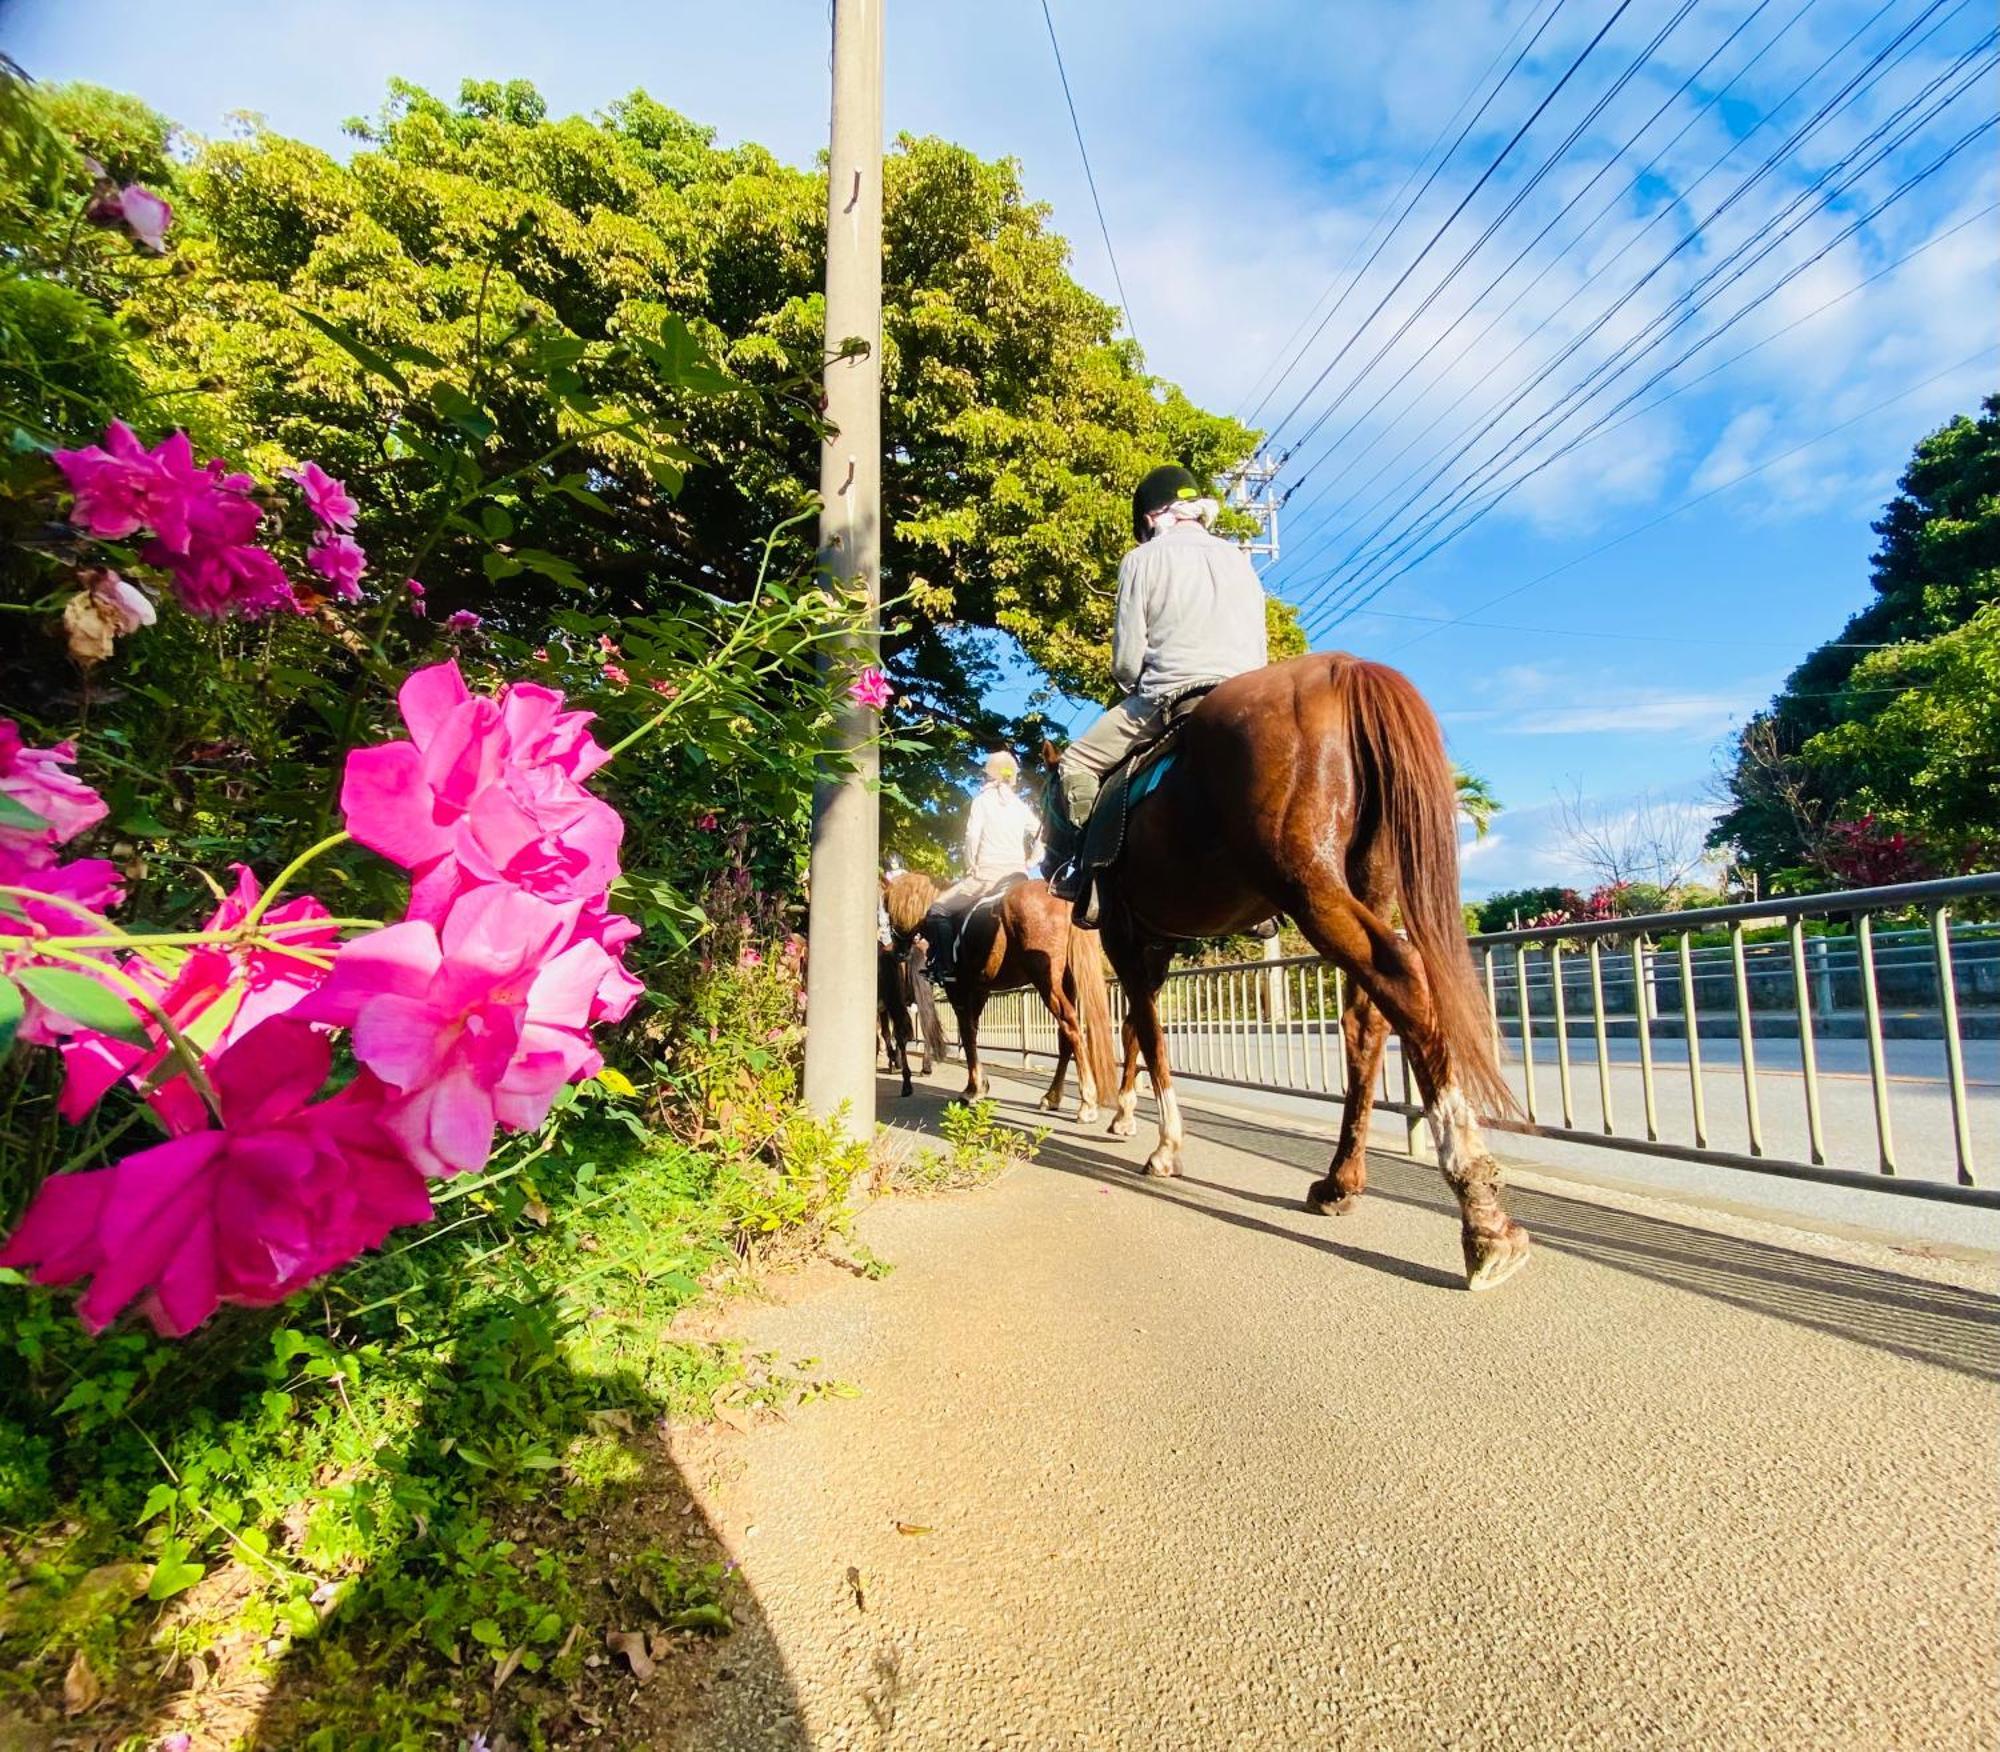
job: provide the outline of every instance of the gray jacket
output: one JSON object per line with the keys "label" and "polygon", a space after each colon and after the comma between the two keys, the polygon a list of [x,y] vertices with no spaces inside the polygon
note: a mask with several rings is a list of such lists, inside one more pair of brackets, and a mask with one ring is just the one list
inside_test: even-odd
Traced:
{"label": "gray jacket", "polygon": [[1120,566],[1112,655],[1112,676],[1121,689],[1159,700],[1195,683],[1217,681],[1264,666],[1268,660],[1265,593],[1246,552],[1191,520],[1173,525],[1126,554]]}

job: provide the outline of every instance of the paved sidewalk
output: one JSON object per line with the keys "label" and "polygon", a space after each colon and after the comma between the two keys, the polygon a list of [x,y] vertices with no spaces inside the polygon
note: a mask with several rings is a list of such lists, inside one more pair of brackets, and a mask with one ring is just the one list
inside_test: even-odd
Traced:
{"label": "paved sidewalk", "polygon": [[[1994,1481],[2000,1452],[2000,1310],[1973,1269],[1648,1206],[1518,1189],[1510,1202],[1541,1244],[1531,1267],[1490,1297],[1463,1293],[1455,1223],[1436,1172],[1378,1157],[1369,1198],[1346,1220],[1308,1217],[1298,1203],[1327,1146],[1293,1128],[1189,1110],[1188,1178],[1159,1184],[1134,1173],[1152,1133],[1124,1145],[1058,1120],[1038,1162],[975,1194],[872,1206],[859,1234],[896,1268],[882,1281],[821,1272],[738,1323],[750,1342],[820,1366],[861,1389],[683,1457],[763,1609],[696,1745],[709,1748],[1712,1747],[1970,1748],[1997,1744]],[[885,1083],[884,1115],[934,1126],[940,1090],[898,1104]],[[1027,1124],[1029,1085],[1002,1078],[1003,1105]]]}

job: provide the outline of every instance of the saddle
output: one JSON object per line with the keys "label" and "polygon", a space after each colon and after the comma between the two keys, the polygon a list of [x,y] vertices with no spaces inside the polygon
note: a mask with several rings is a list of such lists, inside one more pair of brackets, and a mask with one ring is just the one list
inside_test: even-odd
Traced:
{"label": "saddle", "polygon": [[1130,811],[1161,784],[1174,763],[1179,737],[1189,717],[1218,683],[1204,682],[1179,692],[1162,703],[1163,730],[1153,741],[1106,776],[1083,832],[1078,856],[1079,868],[1093,875],[1111,867],[1122,854]]}

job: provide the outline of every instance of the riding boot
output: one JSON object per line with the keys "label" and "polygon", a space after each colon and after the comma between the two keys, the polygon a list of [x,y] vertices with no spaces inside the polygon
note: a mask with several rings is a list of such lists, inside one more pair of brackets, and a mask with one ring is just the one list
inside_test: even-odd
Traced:
{"label": "riding boot", "polygon": [[921,928],[929,947],[925,973],[934,985],[949,986],[954,968],[957,921],[945,914],[937,913],[927,916]]}
{"label": "riding boot", "polygon": [[1252,927],[1251,934],[1262,941],[1276,938],[1280,933],[1281,919],[1275,915]]}

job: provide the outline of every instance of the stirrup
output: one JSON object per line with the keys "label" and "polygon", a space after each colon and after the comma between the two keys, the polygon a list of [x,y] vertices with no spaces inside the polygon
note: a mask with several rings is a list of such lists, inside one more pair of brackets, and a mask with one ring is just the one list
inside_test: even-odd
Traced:
{"label": "stirrup", "polygon": [[1058,900],[1074,903],[1079,899],[1086,885],[1086,877],[1077,860],[1072,858],[1061,865],[1048,879],[1051,893]]}
{"label": "stirrup", "polygon": [[1281,929],[1281,919],[1274,915],[1251,928],[1251,935],[1262,940],[1270,940],[1278,937]]}

